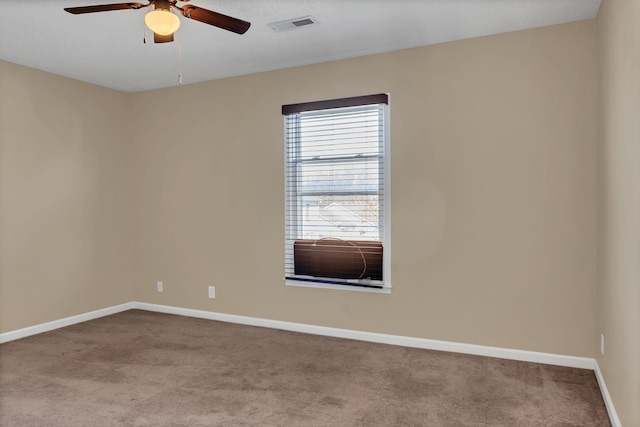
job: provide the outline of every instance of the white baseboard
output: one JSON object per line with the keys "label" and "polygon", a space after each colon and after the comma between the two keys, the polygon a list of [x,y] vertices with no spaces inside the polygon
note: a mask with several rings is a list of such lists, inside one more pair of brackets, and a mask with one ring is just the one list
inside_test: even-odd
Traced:
{"label": "white baseboard", "polygon": [[604,378],[597,362],[597,360],[594,360],[594,370],[597,381],[611,422],[612,427],[622,427],[622,425],[616,411],[612,400],[605,382]]}
{"label": "white baseboard", "polygon": [[452,352],[538,363],[594,370],[594,359],[562,355],[494,347],[427,339],[343,329],[259,318],[206,311],[169,306],[137,302],[135,308],[151,311],[247,325],[342,338],[417,348]]}
{"label": "white baseboard", "polygon": [[4,333],[0,333],[0,344],[19,339],[71,325],[106,316],[135,308],[136,302],[129,302],[119,305],[105,308],[44,323]]}
{"label": "white baseboard", "polygon": [[140,302],[130,302],[21,329],[0,334],[0,344],[44,332],[132,309],[136,309],[247,325],[341,338],[417,348],[475,355],[577,368],[594,370],[611,422],[613,427],[622,427],[596,359],[487,346],[377,333],[320,326],[245,316],[199,310]]}

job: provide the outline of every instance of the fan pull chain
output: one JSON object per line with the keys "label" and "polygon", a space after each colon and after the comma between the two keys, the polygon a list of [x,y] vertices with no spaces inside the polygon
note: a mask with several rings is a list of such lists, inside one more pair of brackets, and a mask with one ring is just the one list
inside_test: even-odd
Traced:
{"label": "fan pull chain", "polygon": [[182,68],[181,47],[181,36],[180,31],[177,32],[178,44],[178,85],[182,85],[183,81],[182,80]]}
{"label": "fan pull chain", "polygon": [[143,20],[143,43],[145,44],[147,43],[146,38],[146,26]]}

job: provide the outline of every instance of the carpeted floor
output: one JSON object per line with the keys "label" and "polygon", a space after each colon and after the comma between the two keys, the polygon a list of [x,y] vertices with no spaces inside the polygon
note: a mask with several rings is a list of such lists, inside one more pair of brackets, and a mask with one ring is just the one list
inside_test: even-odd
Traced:
{"label": "carpeted floor", "polygon": [[0,345],[0,426],[9,426],[369,426],[610,426],[606,411],[593,371],[450,353],[391,346],[224,323],[136,310],[114,315]]}

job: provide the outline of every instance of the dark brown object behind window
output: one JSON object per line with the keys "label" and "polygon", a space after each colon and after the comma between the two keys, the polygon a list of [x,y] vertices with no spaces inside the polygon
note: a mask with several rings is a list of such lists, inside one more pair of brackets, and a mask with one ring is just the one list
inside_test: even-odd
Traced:
{"label": "dark brown object behind window", "polygon": [[318,240],[304,239],[299,239],[294,242],[294,266],[296,275],[330,278],[351,279],[361,279],[382,280],[382,271],[383,249],[381,242],[369,241],[349,241],[337,239],[322,239]]}

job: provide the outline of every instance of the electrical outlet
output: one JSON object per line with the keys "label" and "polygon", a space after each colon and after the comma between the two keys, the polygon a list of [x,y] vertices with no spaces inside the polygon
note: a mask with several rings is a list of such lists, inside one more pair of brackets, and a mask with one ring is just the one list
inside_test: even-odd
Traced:
{"label": "electrical outlet", "polygon": [[163,282],[161,281],[157,281],[157,292],[163,292]]}
{"label": "electrical outlet", "polygon": [[213,299],[215,299],[215,286],[209,286],[208,289],[208,298]]}
{"label": "electrical outlet", "polygon": [[600,341],[600,351],[603,356],[604,354],[604,334],[601,334]]}

